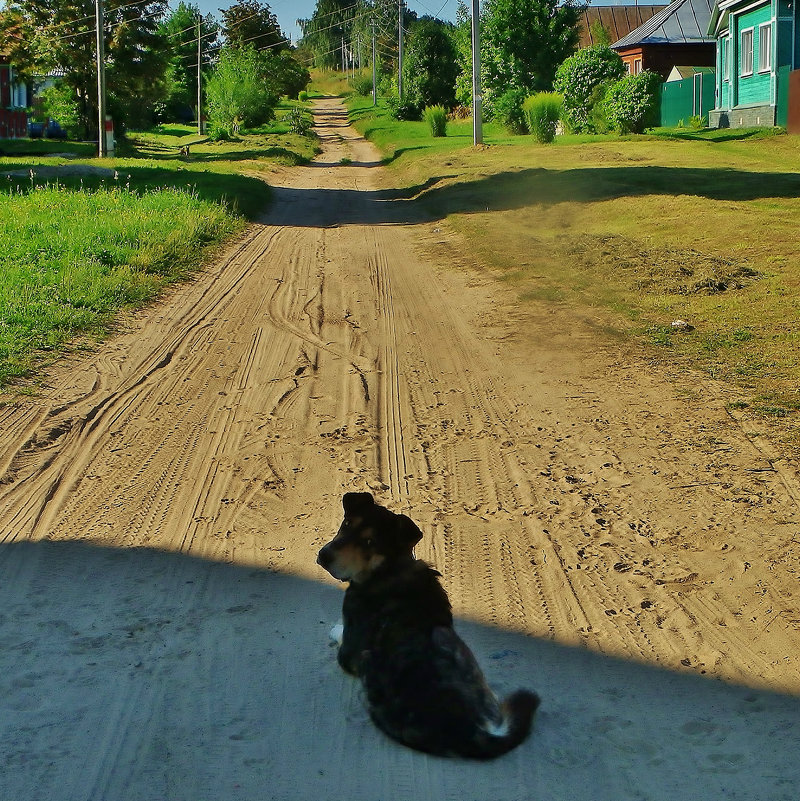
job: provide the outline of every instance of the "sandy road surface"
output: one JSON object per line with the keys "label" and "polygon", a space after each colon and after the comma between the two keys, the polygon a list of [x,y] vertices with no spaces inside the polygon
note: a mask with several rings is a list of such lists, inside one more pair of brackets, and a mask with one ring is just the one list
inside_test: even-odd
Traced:
{"label": "sandy road surface", "polygon": [[[451,800],[793,799],[800,789],[800,621],[798,575],[798,480],[793,466],[773,457],[726,413],[720,390],[692,381],[691,391],[648,370],[636,356],[600,342],[591,325],[558,308],[518,309],[502,287],[457,266],[458,240],[415,216],[413,202],[385,188],[374,150],[349,129],[337,101],[316,106],[325,151],[313,165],[285,173],[268,215],[201,276],[137,318],[125,332],[87,358],[57,368],[42,396],[0,409],[0,800],[154,799]],[[427,534],[417,553],[441,569],[466,638],[499,691],[534,686],[544,699],[533,737],[514,753],[488,766],[432,759],[387,742],[368,722],[354,682],[339,672],[326,633],[338,617],[341,593],[314,564],[315,552],[338,525],[340,494],[348,489],[370,489],[389,506],[412,514]],[[454,265],[433,264],[423,253],[451,253]]]}

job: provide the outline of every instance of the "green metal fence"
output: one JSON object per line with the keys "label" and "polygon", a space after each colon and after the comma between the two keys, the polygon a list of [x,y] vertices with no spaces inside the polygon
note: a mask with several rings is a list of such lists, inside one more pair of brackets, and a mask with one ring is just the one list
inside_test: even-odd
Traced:
{"label": "green metal fence", "polygon": [[673,127],[682,124],[688,124],[691,117],[707,117],[709,111],[715,107],[715,76],[713,72],[705,72],[677,81],[664,82],[661,86],[660,125],[666,127]]}

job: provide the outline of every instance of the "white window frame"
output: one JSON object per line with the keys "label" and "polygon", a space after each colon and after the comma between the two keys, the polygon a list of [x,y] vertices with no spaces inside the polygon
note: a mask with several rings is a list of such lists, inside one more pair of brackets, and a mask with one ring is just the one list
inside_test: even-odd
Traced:
{"label": "white window frame", "polygon": [[[758,69],[759,73],[770,72],[772,67],[772,22],[759,24],[758,42],[759,48]],[[763,34],[766,29],[766,38]]]}
{"label": "white window frame", "polygon": [[633,65],[633,74],[636,75],[640,74],[642,71],[642,57],[634,58]]}
{"label": "white window frame", "polygon": [[722,63],[723,82],[730,82],[731,45],[731,36],[726,36],[721,39],[722,45],[723,65]]}
{"label": "white window frame", "polygon": [[[753,75],[754,59],[754,28],[750,27],[740,31],[740,77],[748,77]],[[749,66],[745,62],[745,55],[747,51],[744,44],[746,35],[750,38],[749,57]]]}

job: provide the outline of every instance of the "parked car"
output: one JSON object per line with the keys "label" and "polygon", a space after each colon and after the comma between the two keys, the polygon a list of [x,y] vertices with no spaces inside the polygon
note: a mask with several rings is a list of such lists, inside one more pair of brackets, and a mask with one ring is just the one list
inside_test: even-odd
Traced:
{"label": "parked car", "polygon": [[47,123],[30,121],[28,123],[28,136],[32,139],[38,138],[61,139],[67,139],[67,132],[54,120],[48,120]]}

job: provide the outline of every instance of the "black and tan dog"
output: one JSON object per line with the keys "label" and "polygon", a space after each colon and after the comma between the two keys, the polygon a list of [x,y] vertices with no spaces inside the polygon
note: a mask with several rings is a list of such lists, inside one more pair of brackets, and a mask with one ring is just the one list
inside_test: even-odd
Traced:
{"label": "black and tan dog", "polygon": [[413,549],[423,534],[407,516],[394,513],[375,503],[370,493],[346,493],[343,499],[344,519],[335,538],[320,550],[317,562],[338,580],[349,582],[343,602],[343,630],[337,659],[344,670],[362,679],[372,720],[389,736],[413,748],[437,755],[489,759],[502,755],[525,740],[539,701],[537,694],[519,690],[500,703],[488,686],[472,653],[455,632],[450,603],[435,570],[413,556]]}

